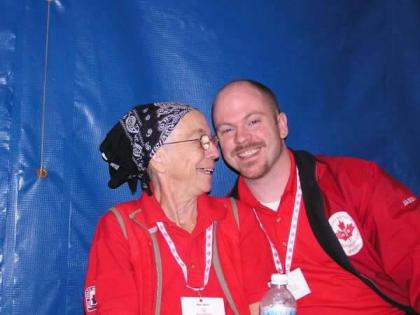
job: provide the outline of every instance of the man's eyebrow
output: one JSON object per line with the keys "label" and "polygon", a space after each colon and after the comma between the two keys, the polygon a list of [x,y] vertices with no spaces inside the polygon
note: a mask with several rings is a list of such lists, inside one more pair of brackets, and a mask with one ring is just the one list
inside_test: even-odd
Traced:
{"label": "man's eyebrow", "polygon": [[265,113],[261,111],[254,111],[250,113],[245,116],[244,119],[246,119],[253,115],[264,115]]}
{"label": "man's eyebrow", "polygon": [[[242,120],[246,120],[250,117],[254,115],[263,115],[266,113],[259,111],[254,111],[250,113],[249,113],[240,119]],[[233,123],[227,122],[223,122],[215,126],[216,130],[217,129],[222,126],[232,126],[236,125]]]}
{"label": "man's eyebrow", "polygon": [[227,123],[224,122],[222,123],[221,123],[215,126],[216,129],[222,126],[233,126],[234,124],[226,122]]}

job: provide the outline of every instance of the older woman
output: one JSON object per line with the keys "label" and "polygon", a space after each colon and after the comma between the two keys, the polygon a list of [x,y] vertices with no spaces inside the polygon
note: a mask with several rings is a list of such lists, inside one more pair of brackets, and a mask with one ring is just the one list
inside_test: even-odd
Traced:
{"label": "older woman", "polygon": [[87,314],[143,315],[160,314],[206,314],[210,315],[237,314],[254,314],[255,306],[265,291],[271,266],[268,250],[261,249],[264,239],[250,210],[225,198],[208,197],[215,161],[219,156],[215,138],[211,136],[205,117],[198,111],[187,105],[175,103],[156,103],[135,107],[123,117],[108,134],[101,146],[103,158],[108,162],[111,178],[108,186],[115,188],[126,182],[134,193],[138,179],[142,185],[143,193],[139,199],[119,204],[102,217],[98,225],[91,249],[85,291],[85,310]]}

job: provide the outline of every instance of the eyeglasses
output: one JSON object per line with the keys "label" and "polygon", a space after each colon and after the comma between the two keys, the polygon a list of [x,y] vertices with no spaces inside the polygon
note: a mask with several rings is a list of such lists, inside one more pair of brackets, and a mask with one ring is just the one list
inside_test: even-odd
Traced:
{"label": "eyeglasses", "polygon": [[217,146],[217,145],[219,141],[217,137],[218,136],[212,135],[212,136],[205,134],[198,138],[194,139],[177,141],[169,142],[164,143],[163,145],[180,143],[196,141],[199,141],[202,149],[205,151],[209,150],[210,146],[210,144]]}

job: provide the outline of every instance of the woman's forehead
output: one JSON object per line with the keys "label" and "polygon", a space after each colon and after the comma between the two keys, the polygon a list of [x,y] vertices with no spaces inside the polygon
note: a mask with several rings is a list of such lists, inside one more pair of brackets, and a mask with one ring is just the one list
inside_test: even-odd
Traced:
{"label": "woman's forehead", "polygon": [[184,135],[182,136],[193,135],[201,135],[204,133],[209,133],[210,129],[206,119],[203,114],[196,110],[193,110],[184,116],[177,125],[174,130],[172,134],[179,136]]}

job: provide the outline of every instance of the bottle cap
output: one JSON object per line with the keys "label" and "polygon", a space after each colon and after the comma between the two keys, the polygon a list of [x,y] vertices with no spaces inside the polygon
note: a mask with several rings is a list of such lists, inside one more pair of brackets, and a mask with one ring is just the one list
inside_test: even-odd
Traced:
{"label": "bottle cap", "polygon": [[275,273],[271,275],[271,284],[276,285],[283,285],[287,284],[288,280],[288,278],[286,274]]}

